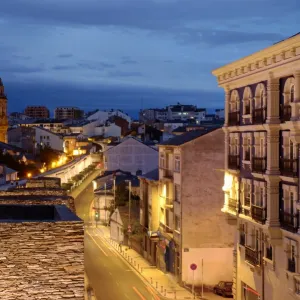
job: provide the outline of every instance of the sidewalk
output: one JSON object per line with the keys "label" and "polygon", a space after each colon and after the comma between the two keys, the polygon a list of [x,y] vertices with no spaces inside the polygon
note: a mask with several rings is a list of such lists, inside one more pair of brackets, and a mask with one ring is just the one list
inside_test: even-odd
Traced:
{"label": "sidewalk", "polygon": [[109,227],[102,226],[97,228],[97,230],[113,247],[132,267],[136,269],[141,276],[152,286],[163,299],[197,299],[218,300],[222,299],[222,298],[210,292],[205,292],[203,298],[198,294],[194,295],[188,290],[182,287],[176,283],[172,276],[163,272],[159,270],[155,267],[150,265],[148,261],[144,259],[141,255],[134,250],[130,249],[126,246],[122,246],[122,252],[118,243],[110,239],[110,234]]}

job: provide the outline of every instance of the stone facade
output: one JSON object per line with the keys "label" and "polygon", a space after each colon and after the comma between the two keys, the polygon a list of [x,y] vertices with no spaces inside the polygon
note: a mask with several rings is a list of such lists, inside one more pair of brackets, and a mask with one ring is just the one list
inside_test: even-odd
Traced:
{"label": "stone facade", "polygon": [[26,188],[60,188],[61,186],[61,182],[60,178],[41,177],[37,178],[36,180],[36,178],[27,180],[26,184]]}
{"label": "stone facade", "polygon": [[61,299],[84,300],[84,239],[83,222],[79,221],[75,222],[63,222],[51,222],[1,223],[0,230],[0,245],[1,249],[0,266],[1,277],[0,280],[0,298],[3,300]]}
{"label": "stone facade", "polygon": [[300,251],[299,204],[299,175],[300,113],[300,35],[298,34],[272,46],[213,71],[225,93],[225,156],[224,201],[223,210],[228,216],[236,218],[236,240],[234,256],[234,281],[233,290],[235,299],[288,300],[296,299],[300,294],[300,266],[299,255]]}

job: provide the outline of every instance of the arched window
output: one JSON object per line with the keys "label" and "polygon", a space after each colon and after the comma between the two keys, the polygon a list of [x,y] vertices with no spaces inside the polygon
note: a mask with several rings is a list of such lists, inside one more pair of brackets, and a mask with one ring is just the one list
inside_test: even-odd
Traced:
{"label": "arched window", "polygon": [[295,90],[294,89],[294,85],[292,85],[290,91],[290,102],[294,102],[294,94]]}
{"label": "arched window", "polygon": [[264,107],[264,92],[262,89],[260,93],[260,98],[259,107],[262,108]]}

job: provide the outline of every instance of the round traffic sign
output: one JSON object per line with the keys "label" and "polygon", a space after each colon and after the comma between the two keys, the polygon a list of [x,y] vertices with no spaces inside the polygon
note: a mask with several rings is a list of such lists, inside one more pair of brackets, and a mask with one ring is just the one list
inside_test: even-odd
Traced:
{"label": "round traffic sign", "polygon": [[191,270],[193,270],[193,271],[197,269],[197,265],[194,263],[190,265]]}

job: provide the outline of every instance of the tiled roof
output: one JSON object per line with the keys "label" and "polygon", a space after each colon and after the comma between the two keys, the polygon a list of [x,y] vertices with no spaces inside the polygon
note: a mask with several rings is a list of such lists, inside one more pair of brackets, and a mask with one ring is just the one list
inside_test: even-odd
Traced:
{"label": "tiled roof", "polygon": [[158,145],[175,146],[180,146],[197,138],[215,130],[219,128],[212,128],[214,129],[210,129],[198,130],[188,131],[188,132],[170,139]]}

